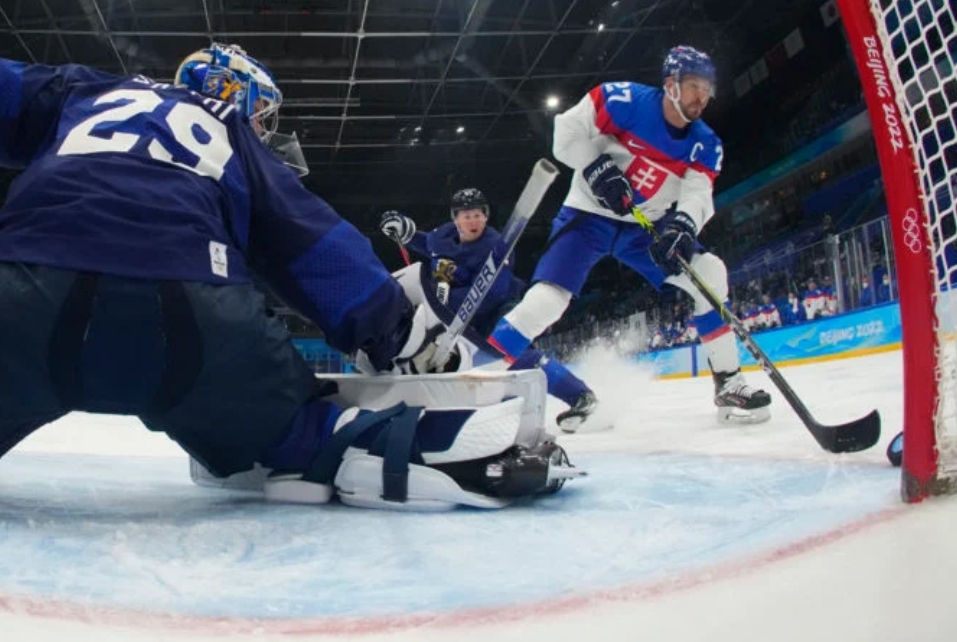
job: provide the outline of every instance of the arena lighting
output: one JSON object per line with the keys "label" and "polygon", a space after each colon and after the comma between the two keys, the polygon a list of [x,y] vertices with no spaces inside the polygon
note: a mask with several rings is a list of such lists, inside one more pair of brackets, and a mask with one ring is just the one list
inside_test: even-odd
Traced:
{"label": "arena lighting", "polygon": [[560,97],[553,95],[551,95],[546,98],[546,107],[550,109],[554,109],[558,107],[560,103]]}

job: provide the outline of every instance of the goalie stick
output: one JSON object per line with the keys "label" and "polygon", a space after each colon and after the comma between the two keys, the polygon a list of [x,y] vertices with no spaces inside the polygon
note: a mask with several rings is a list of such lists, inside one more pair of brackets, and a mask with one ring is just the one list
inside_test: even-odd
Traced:
{"label": "goalie stick", "polygon": [[437,368],[446,363],[455,341],[463,332],[480,306],[515,246],[530,219],[535,212],[548,189],[560,171],[545,158],[538,160],[534,166],[530,177],[516,203],[512,213],[502,233],[502,241],[505,248],[505,254],[497,260],[494,251],[489,254],[447,330],[439,339],[436,350],[429,362],[431,367]]}
{"label": "goalie stick", "polygon": [[[815,420],[805,405],[757,343],[743,324],[727,307],[721,299],[683,257],[678,258],[684,273],[735,333],[778,389],[801,420],[804,425],[822,448],[833,453],[857,452],[872,447],[879,440],[881,428],[880,414],[876,409],[864,417],[843,424],[833,425],[822,424]],[[632,211],[637,221],[657,240],[658,236],[652,224],[637,207]]]}

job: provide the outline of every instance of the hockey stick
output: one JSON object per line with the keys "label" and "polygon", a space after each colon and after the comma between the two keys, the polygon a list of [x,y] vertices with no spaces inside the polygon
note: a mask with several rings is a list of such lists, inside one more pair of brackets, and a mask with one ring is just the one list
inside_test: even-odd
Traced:
{"label": "hockey stick", "polygon": [[440,338],[435,352],[429,362],[431,367],[436,368],[444,364],[448,359],[455,341],[463,332],[480,306],[515,246],[519,238],[559,171],[551,162],[544,158],[538,160],[532,170],[531,175],[516,203],[512,213],[502,233],[502,241],[506,252],[497,260],[495,251],[490,253],[448,328]]}
{"label": "hockey stick", "polygon": [[411,258],[407,249],[406,249],[405,245],[398,241],[396,241],[401,255],[404,262],[406,266],[411,265]]}
{"label": "hockey stick", "polygon": [[[864,417],[844,424],[832,425],[821,424],[816,420],[770,359],[756,342],[740,320],[730,311],[721,299],[683,257],[678,258],[683,271],[692,283],[732,329],[794,410],[805,426],[822,448],[833,453],[855,452],[867,449],[876,444],[880,437],[881,421],[879,413],[876,409]],[[655,240],[659,238],[652,224],[636,207],[633,213],[638,222],[648,230]]]}

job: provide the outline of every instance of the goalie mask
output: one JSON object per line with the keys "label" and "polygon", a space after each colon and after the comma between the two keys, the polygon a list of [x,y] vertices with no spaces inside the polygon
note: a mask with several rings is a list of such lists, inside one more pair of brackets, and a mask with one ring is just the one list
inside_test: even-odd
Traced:
{"label": "goalie mask", "polygon": [[204,95],[235,105],[247,119],[258,135],[283,162],[297,172],[301,178],[309,172],[296,135],[277,134],[279,108],[282,102],[282,93],[278,88],[272,75],[264,66],[237,45],[226,45],[215,43],[206,48],[196,52],[186,58],[177,70],[174,81],[177,86],[182,86]]}
{"label": "goalie mask", "polygon": [[237,45],[225,45],[214,43],[209,48],[203,49],[187,57],[177,70],[174,81],[176,85],[186,87],[201,94],[235,105],[249,121],[261,139],[265,142],[275,133],[278,123],[278,110],[282,101],[282,95],[269,71]]}

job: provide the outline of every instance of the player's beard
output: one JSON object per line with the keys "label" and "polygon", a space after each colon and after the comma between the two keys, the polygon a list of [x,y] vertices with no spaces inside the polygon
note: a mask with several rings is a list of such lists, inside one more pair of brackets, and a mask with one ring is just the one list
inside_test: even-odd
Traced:
{"label": "player's beard", "polygon": [[681,109],[687,119],[692,122],[700,119],[706,106],[705,102],[698,100],[694,100],[687,103],[681,103]]}

